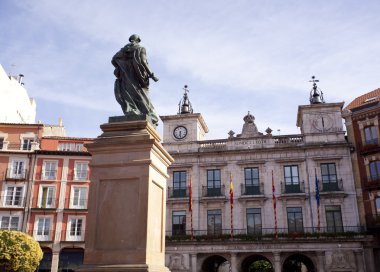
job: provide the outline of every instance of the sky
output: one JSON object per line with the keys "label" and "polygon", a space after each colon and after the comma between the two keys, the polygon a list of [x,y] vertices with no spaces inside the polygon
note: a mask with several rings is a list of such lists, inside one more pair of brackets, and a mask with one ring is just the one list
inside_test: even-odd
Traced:
{"label": "sky", "polygon": [[[112,56],[127,43],[130,35],[136,33],[141,37],[141,45],[146,48],[149,65],[159,80],[150,84],[150,97],[159,116],[177,114],[179,101],[182,97],[184,84],[188,85],[189,97],[195,112],[201,113],[209,129],[207,139],[226,139],[230,130],[240,133],[244,122],[243,118],[249,110],[254,116],[259,131],[264,132],[269,126],[275,135],[283,135],[301,133],[296,126],[297,106],[309,104],[309,96],[312,85],[309,81],[314,74],[320,81],[317,86],[323,91],[326,102],[342,102],[346,105],[356,97],[380,87],[380,1],[332,0],[245,0],[175,0],[135,0],[64,0],[0,0],[0,63],[9,74],[16,75],[21,73],[25,75],[24,82],[30,96],[37,100],[37,119],[47,124],[58,124],[58,118],[62,118],[68,136],[79,137],[97,137],[101,133],[99,125],[108,122],[108,117],[124,114],[114,97]],[[162,133],[162,121],[157,129]]]}

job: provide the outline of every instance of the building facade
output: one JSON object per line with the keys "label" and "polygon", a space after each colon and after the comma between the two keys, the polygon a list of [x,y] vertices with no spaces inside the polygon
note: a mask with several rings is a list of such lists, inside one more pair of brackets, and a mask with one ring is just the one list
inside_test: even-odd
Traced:
{"label": "building facade", "polygon": [[379,138],[380,132],[379,128],[380,110],[380,89],[375,90],[360,96],[353,100],[344,110],[344,116],[347,129],[348,139],[354,146],[352,150],[352,156],[353,170],[357,191],[358,202],[360,213],[360,219],[363,225],[366,225],[367,230],[375,237],[373,248],[373,253],[375,257],[376,267],[380,267],[380,155]]}
{"label": "building facade", "polygon": [[186,92],[178,114],[160,117],[164,124],[163,145],[176,160],[169,170],[172,179],[168,181],[166,263],[171,271],[226,271],[241,272],[250,271],[257,261],[263,261],[270,265],[275,272],[288,271],[374,271],[372,250],[369,245],[372,237],[365,235],[359,220],[355,186],[351,163],[351,145],[346,141],[342,121],[342,103],[325,103],[315,84],[310,97],[310,105],[299,106],[297,120],[301,133],[296,135],[273,136],[269,127],[264,134],[259,131],[250,112],[245,116],[241,134],[235,135],[231,130],[227,139],[203,140],[208,129],[200,113],[192,113]]}
{"label": "building facade", "polygon": [[87,197],[89,186],[89,163],[91,158],[83,144],[93,141],[91,139],[66,137],[62,125],[55,126],[39,124],[16,124],[0,123],[0,139],[2,139],[0,151],[0,223],[1,229],[19,230],[28,233],[40,243],[44,256],[37,271],[72,271],[83,262],[85,229],[87,210]]}

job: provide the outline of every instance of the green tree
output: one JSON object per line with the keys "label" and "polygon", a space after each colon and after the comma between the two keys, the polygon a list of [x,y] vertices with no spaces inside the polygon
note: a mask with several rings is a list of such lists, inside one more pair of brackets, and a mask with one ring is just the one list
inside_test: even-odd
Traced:
{"label": "green tree", "polygon": [[270,262],[266,260],[257,260],[250,265],[249,270],[251,272],[272,272],[273,270],[272,266]]}
{"label": "green tree", "polygon": [[42,251],[38,242],[36,241],[30,236],[24,233],[17,231],[0,230],[0,270],[4,271],[21,272],[33,272],[37,267],[43,255]]}

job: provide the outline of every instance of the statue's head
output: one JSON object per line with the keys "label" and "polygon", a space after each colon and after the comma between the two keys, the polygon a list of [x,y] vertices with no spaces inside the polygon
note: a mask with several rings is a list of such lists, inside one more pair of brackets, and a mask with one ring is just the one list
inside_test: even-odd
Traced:
{"label": "statue's head", "polygon": [[135,42],[139,43],[141,41],[140,37],[136,34],[134,34],[130,36],[129,39],[130,42]]}

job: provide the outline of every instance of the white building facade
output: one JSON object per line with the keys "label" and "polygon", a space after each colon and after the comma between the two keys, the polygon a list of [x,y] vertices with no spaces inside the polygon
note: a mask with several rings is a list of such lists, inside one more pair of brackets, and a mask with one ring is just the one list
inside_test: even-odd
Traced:
{"label": "white building facade", "polygon": [[[327,103],[313,102],[309,105],[299,106],[297,120],[301,133],[296,135],[273,136],[269,127],[264,134],[259,132],[250,113],[245,116],[242,133],[235,136],[231,130],[229,139],[203,140],[208,129],[200,113],[192,112],[185,94],[181,109],[177,115],[161,116],[164,126],[163,145],[176,160],[169,170],[170,178],[168,182],[167,217],[166,264],[171,271],[230,271],[235,272],[258,271],[253,268],[256,261],[268,262],[274,271],[374,271],[372,253],[368,246],[372,238],[366,235],[360,225],[350,155],[350,147],[345,138],[341,114],[343,103]],[[233,208],[231,208],[231,180],[233,189]]]}
{"label": "white building facade", "polygon": [[34,124],[36,115],[36,105],[35,100],[29,97],[27,92],[23,85],[22,81],[23,75],[19,75],[16,77],[12,76],[8,76],[0,64],[0,123],[13,123]]}

